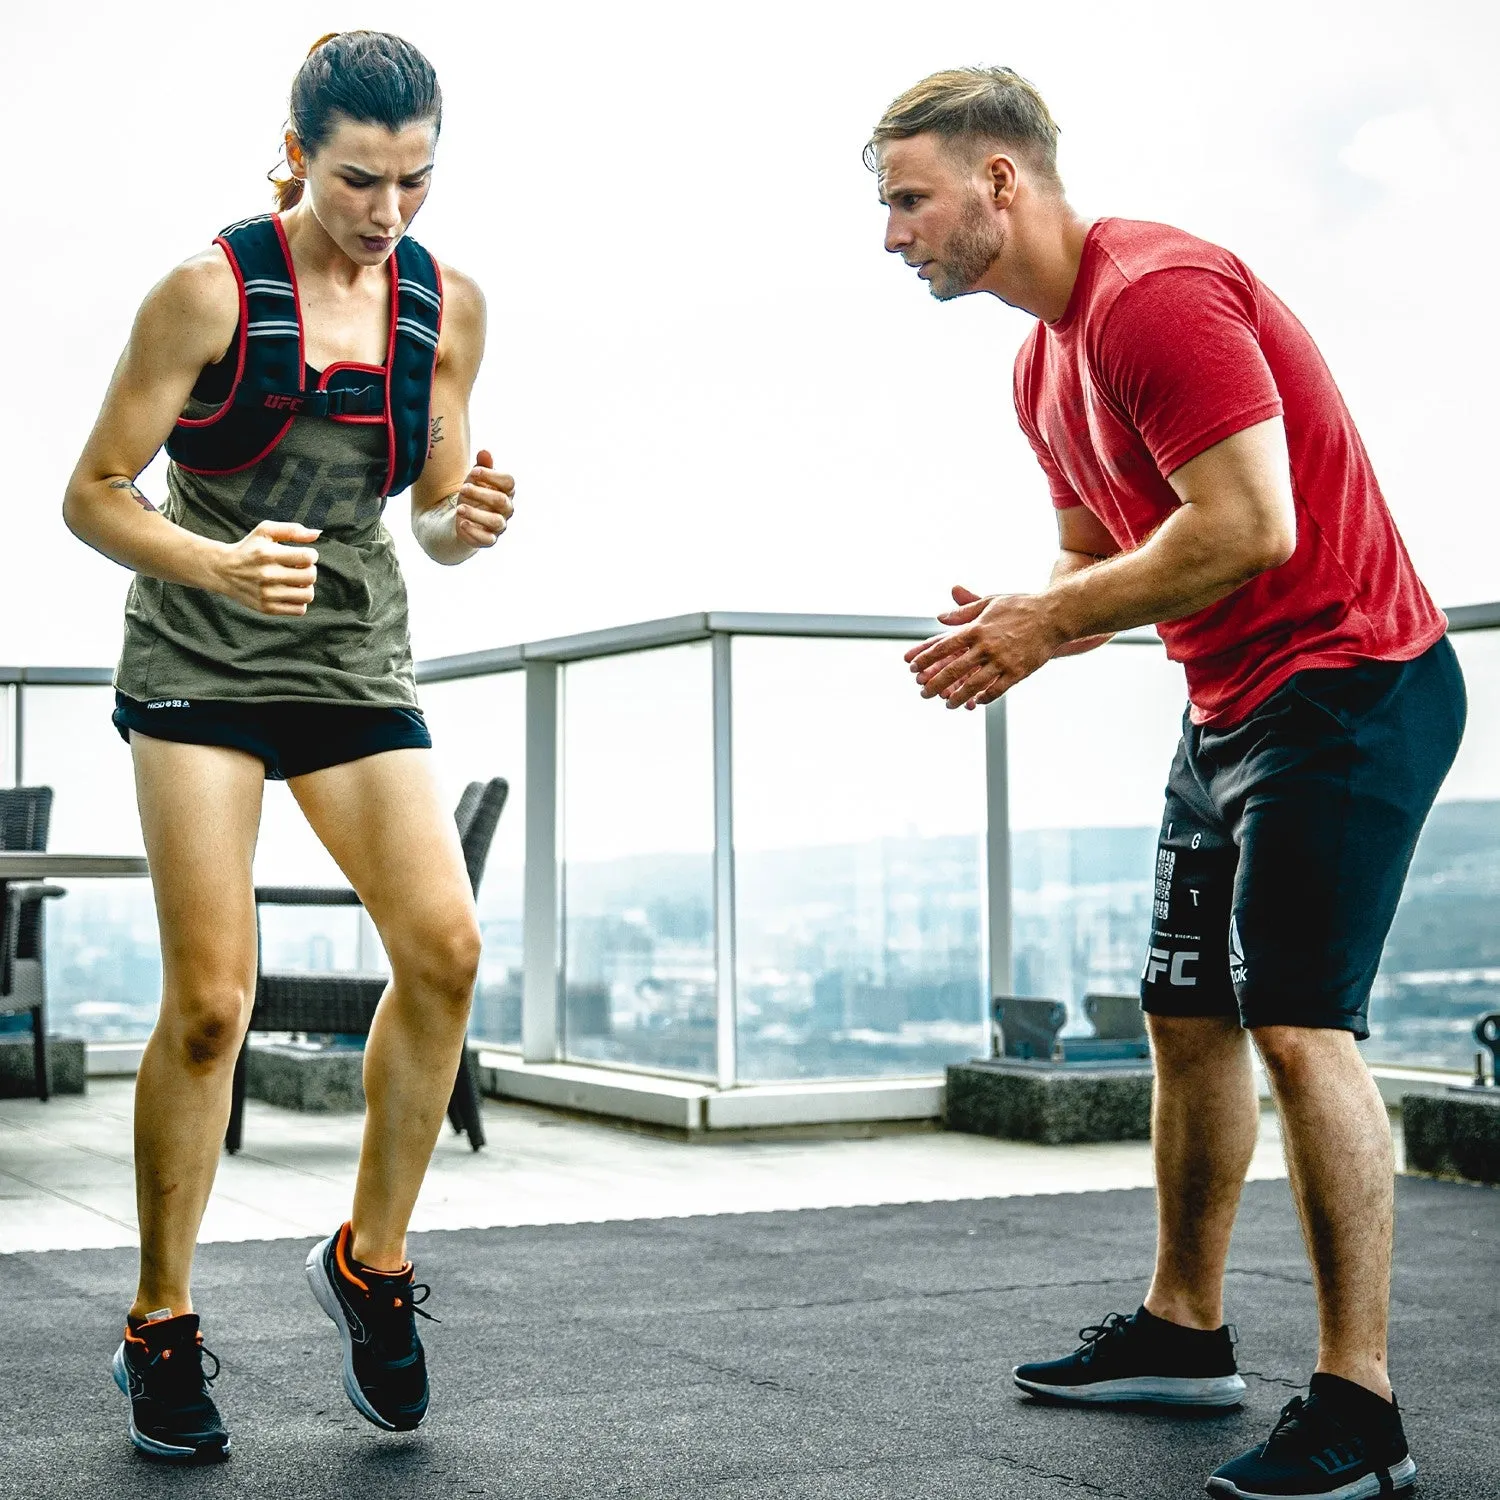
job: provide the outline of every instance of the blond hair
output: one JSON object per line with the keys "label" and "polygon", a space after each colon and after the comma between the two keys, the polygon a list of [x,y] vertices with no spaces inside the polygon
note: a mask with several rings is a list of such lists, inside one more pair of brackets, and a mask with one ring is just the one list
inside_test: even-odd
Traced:
{"label": "blond hair", "polygon": [[977,147],[999,145],[1021,151],[1034,171],[1054,186],[1062,187],[1055,160],[1059,128],[1036,87],[1009,67],[963,67],[936,72],[903,92],[882,114],[863,153],[866,165],[876,171],[878,149],[887,142],[933,133],[956,153],[969,154]]}

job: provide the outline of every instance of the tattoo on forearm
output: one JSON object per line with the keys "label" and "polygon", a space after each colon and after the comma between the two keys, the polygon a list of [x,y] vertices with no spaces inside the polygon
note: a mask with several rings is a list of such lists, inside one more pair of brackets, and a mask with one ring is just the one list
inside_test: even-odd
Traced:
{"label": "tattoo on forearm", "polygon": [[431,418],[428,454],[429,458],[433,456],[436,447],[443,439],[443,428],[444,418],[440,415]]}
{"label": "tattoo on forearm", "polygon": [[140,506],[147,511],[156,512],[157,508],[138,488],[132,480],[124,479],[111,481],[109,488],[127,491]]}

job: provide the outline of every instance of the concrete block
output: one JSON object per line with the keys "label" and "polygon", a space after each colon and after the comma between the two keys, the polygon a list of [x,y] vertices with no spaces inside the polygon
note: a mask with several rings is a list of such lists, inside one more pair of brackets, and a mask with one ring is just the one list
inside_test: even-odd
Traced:
{"label": "concrete block", "polygon": [[1451,1087],[1442,1095],[1403,1094],[1401,1104],[1407,1173],[1500,1185],[1500,1086],[1476,1087]]}
{"label": "concrete block", "polygon": [[[0,1039],[0,1098],[36,1097],[32,1038],[29,1032],[6,1035]],[[77,1095],[86,1093],[86,1048],[82,1039],[52,1035],[47,1038],[49,1082],[51,1093]]]}
{"label": "concrete block", "polygon": [[948,1067],[944,1124],[950,1130],[1049,1144],[1149,1139],[1152,1072],[1149,1063],[1107,1067],[1063,1067],[1048,1062],[1002,1059],[979,1059]]}
{"label": "concrete block", "polygon": [[317,1048],[251,1040],[247,1059],[246,1096],[287,1109],[316,1113],[349,1113],[362,1111],[366,1105],[362,1082],[363,1050],[345,1047]]}

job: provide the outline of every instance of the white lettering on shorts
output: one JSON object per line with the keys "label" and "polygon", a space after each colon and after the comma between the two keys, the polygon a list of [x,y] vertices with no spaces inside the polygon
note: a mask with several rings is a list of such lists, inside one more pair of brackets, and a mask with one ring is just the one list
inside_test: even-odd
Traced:
{"label": "white lettering on shorts", "polygon": [[1171,883],[1175,869],[1176,852],[1168,849],[1159,849],[1158,855],[1154,893],[1154,914],[1157,920],[1165,921],[1168,917]]}
{"label": "white lettering on shorts", "polygon": [[190,700],[173,698],[146,702],[144,706],[149,710],[191,708]]}
{"label": "white lettering on shorts", "polygon": [[1196,963],[1200,956],[1199,950],[1170,950],[1154,947],[1149,950],[1146,966],[1142,978],[1149,984],[1159,983],[1164,974],[1168,976],[1167,982],[1176,987],[1191,987],[1197,984],[1197,975],[1188,973],[1188,965]]}
{"label": "white lettering on shorts", "polygon": [[1229,927],[1229,948],[1230,976],[1233,983],[1242,984],[1246,982],[1247,967],[1236,915],[1231,915]]}
{"label": "white lettering on shorts", "polygon": [[1200,955],[1197,951],[1178,951],[1173,954],[1170,975],[1170,983],[1175,986],[1195,986],[1197,982],[1196,975],[1188,975],[1186,966],[1190,963],[1196,963]]}

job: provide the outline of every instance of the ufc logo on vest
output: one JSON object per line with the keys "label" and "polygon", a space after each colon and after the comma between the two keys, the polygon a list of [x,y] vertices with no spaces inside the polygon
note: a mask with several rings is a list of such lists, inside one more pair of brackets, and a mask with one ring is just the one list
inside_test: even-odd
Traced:
{"label": "ufc logo on vest", "polygon": [[267,395],[264,399],[264,405],[266,409],[290,411],[294,413],[302,409],[304,402],[302,398],[288,394],[275,393]]}

